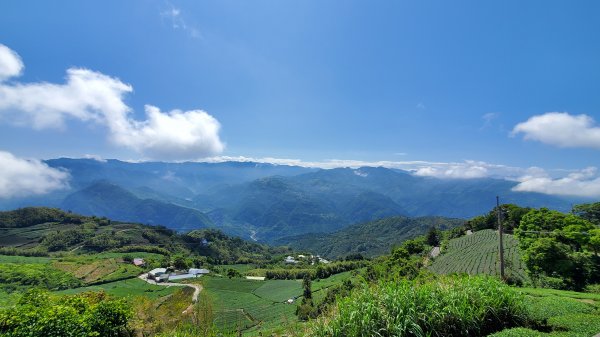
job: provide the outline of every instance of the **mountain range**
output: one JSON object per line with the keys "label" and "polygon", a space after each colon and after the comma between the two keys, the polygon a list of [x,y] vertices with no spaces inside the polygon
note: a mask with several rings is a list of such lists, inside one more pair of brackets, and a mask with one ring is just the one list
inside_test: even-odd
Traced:
{"label": "mountain range", "polygon": [[495,202],[495,195],[501,195],[502,202],[534,207],[548,207],[566,212],[576,200],[535,193],[511,191],[516,182],[490,178],[472,179],[442,179],[416,176],[406,171],[377,167],[319,169],[249,162],[202,163],[196,162],[174,163],[152,162],[133,163],[116,160],[105,160],[60,158],[45,161],[48,166],[68,171],[70,175],[69,188],[41,196],[0,201],[0,210],[28,206],[40,206],[57,207],[88,215],[104,216],[119,220],[162,225],[181,231],[197,228],[217,227],[228,233],[267,242],[285,237],[309,233],[334,232],[350,225],[398,215],[414,217],[441,216],[456,218],[467,218],[487,212]]}

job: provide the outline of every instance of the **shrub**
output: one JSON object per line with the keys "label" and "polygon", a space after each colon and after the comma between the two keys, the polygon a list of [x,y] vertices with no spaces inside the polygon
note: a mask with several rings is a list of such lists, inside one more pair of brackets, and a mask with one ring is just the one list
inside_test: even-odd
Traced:
{"label": "shrub", "polygon": [[83,293],[71,296],[56,296],[40,290],[30,290],[23,295],[13,307],[0,310],[0,335],[13,337],[80,336],[117,336],[126,328],[128,320],[131,314],[129,309],[123,300],[114,300],[107,297],[105,293]]}
{"label": "shrub", "polygon": [[353,292],[351,296],[339,300],[336,309],[330,317],[324,317],[316,321],[310,328],[309,335],[320,336],[474,336],[483,336],[507,327],[517,326],[525,321],[526,313],[522,299],[516,291],[494,278],[478,276],[474,277],[463,276],[446,277],[431,280],[417,281],[382,281],[371,287],[364,287]]}

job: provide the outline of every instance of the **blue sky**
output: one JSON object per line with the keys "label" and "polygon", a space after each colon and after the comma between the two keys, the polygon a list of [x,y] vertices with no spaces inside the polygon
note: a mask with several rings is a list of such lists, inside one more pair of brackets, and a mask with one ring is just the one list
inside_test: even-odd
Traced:
{"label": "blue sky", "polygon": [[[573,180],[600,196],[600,179],[593,167],[600,167],[600,94],[600,21],[596,19],[600,4],[594,1],[494,1],[344,1],[116,1],[4,2],[0,7],[0,43],[18,55],[24,67],[2,78],[0,64],[0,82],[11,90],[38,84],[65,85],[67,69],[80,68],[86,70],[72,79],[84,81],[86,98],[77,97],[83,87],[60,88],[69,104],[50,103],[41,99],[27,106],[30,90],[18,99],[0,92],[0,149],[17,158],[82,157],[86,155],[122,159],[187,160],[205,157],[294,159],[316,165],[336,159],[378,163],[400,162],[424,175],[464,178],[486,176],[532,177],[556,184],[555,179],[575,174]],[[90,90],[100,90],[102,99],[116,98],[120,106],[99,104]],[[157,107],[153,117],[148,116],[144,105]],[[55,117],[52,122],[41,120],[50,114]],[[114,91],[102,91],[110,82]]]}

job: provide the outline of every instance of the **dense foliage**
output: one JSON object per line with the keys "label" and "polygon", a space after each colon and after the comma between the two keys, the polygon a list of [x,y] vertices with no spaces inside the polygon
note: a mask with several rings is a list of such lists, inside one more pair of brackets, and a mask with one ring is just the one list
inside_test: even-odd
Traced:
{"label": "dense foliage", "polygon": [[303,279],[308,277],[309,279],[326,278],[332,275],[355,269],[361,268],[368,265],[368,261],[342,261],[326,264],[320,264],[315,268],[290,268],[286,269],[282,268],[272,269],[267,270],[265,275],[267,279]]}
{"label": "dense foliage", "polygon": [[26,227],[51,222],[76,223],[81,223],[84,217],[64,212],[58,209],[43,207],[26,207],[15,210],[0,212],[0,225],[3,227]]}
{"label": "dense foliage", "polygon": [[16,304],[6,309],[0,309],[0,335],[10,337],[43,337],[84,336],[88,337],[97,336],[117,336],[126,329],[128,320],[131,315],[130,310],[123,300],[110,299],[103,293],[84,293],[72,296],[56,296],[39,290],[32,290],[22,295]]}
{"label": "dense foliage", "polygon": [[238,237],[232,237],[225,234],[222,231],[213,229],[206,229],[202,230],[195,230],[181,237],[187,243],[190,250],[199,254],[199,255],[207,257],[209,263],[214,264],[226,264],[247,263],[254,262],[258,263],[271,261],[276,256],[286,253],[288,250],[284,248],[277,248],[244,240]]}
{"label": "dense foliage", "polygon": [[332,316],[317,321],[311,328],[309,334],[315,336],[484,336],[492,332],[523,323],[525,319],[525,308],[521,297],[517,292],[496,279],[488,277],[441,277],[428,280],[402,281],[398,282],[388,281],[379,282],[372,286],[366,286],[354,291],[351,296],[339,300]]}
{"label": "dense foliage", "polygon": [[10,292],[16,290],[33,287],[39,287],[51,290],[58,290],[71,288],[81,286],[82,282],[71,274],[63,272],[45,264],[30,264],[2,263],[0,266],[0,289]]}
{"label": "dense foliage", "polygon": [[441,230],[453,228],[463,224],[464,220],[439,217],[424,217],[414,218],[395,216],[368,222],[352,225],[334,233],[326,234],[308,234],[280,239],[275,243],[288,245],[297,250],[306,250],[332,258],[339,258],[357,253],[366,256],[375,256],[385,254],[393,247],[399,245],[404,241],[423,234],[435,229],[431,234],[440,235],[435,230]]}
{"label": "dense foliage", "polygon": [[515,232],[523,253],[523,259],[533,280],[540,285],[561,288],[583,289],[588,283],[596,283],[600,281],[600,258],[594,253],[599,250],[595,243],[600,241],[596,237],[600,232],[597,226],[586,220],[573,214],[566,214],[544,208],[532,210],[525,214]]}
{"label": "dense foliage", "polygon": [[[512,204],[502,204],[500,207],[503,226],[506,231],[510,231],[519,226],[520,223],[523,216],[529,212],[532,208],[522,207]],[[494,229],[498,228],[498,210],[495,206],[491,211],[484,215],[474,217],[465,223],[465,228],[475,231],[486,229]]]}

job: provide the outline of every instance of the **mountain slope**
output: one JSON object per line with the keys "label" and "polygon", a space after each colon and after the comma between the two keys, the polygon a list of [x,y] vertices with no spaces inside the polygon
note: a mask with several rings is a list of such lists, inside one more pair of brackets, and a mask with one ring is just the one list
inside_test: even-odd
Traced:
{"label": "mountain slope", "polygon": [[210,205],[219,211],[210,212],[211,219],[221,226],[241,226],[254,231],[257,238],[268,241],[287,235],[292,235],[313,232],[327,232],[336,230],[357,221],[372,220],[378,218],[402,213],[402,208],[387,197],[373,192],[353,189],[348,191],[315,192],[308,190],[284,177],[270,177],[257,180],[253,182],[224,189],[210,195],[198,195],[193,201],[199,205]]}
{"label": "mountain slope", "polygon": [[150,199],[140,199],[130,192],[116,185],[106,182],[98,182],[68,196],[61,204],[61,208],[88,215],[102,216],[117,220],[137,222],[156,225],[161,225],[178,230],[188,230],[209,227],[214,225],[207,216],[200,211]]}
{"label": "mountain slope", "polygon": [[393,246],[399,244],[403,241],[425,233],[433,226],[442,229],[447,229],[463,224],[464,220],[439,217],[427,217],[413,218],[397,216],[364,223],[355,224],[333,233],[314,233],[282,238],[274,242],[279,245],[287,245],[296,250],[314,252],[330,258],[338,258],[354,253],[359,253],[369,257],[388,253]]}

